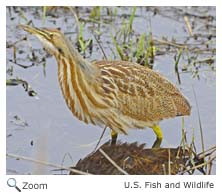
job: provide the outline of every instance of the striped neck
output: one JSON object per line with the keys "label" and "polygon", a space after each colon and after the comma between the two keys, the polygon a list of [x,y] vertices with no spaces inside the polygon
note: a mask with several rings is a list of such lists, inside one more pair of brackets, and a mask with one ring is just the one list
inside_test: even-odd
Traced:
{"label": "striped neck", "polygon": [[81,120],[82,120],[84,116],[82,108],[84,111],[88,112],[88,110],[87,106],[84,102],[84,99],[82,89],[79,87],[81,86],[86,89],[87,89],[87,81],[86,77],[88,73],[85,76],[86,66],[82,61],[77,58],[74,59],[70,58],[66,58],[61,55],[60,56],[57,60],[58,66],[58,78],[62,92],[68,106],[73,113],[75,115]]}
{"label": "striped neck", "polygon": [[73,58],[66,58],[62,56],[59,58],[57,58],[58,68],[58,78],[61,89],[64,97],[69,108],[76,117],[83,121],[87,123],[91,123],[95,124],[95,121],[90,117],[90,113],[94,111],[95,107],[102,108],[106,108],[105,103],[98,98],[94,91],[96,86],[95,79],[96,74],[88,71],[95,71],[91,65],[92,64],[85,64],[86,61],[83,59],[82,61],[77,59],[73,60]]}

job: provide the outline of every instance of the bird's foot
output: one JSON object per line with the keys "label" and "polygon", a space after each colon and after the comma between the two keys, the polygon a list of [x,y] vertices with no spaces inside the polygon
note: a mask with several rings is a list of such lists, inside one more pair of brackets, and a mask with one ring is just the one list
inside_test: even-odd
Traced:
{"label": "bird's foot", "polygon": [[153,145],[152,144],[152,148],[160,148],[160,146],[162,142],[162,138],[156,138],[156,139]]}
{"label": "bird's foot", "polygon": [[116,145],[118,134],[119,133],[117,133],[113,130],[111,130],[111,145]]}

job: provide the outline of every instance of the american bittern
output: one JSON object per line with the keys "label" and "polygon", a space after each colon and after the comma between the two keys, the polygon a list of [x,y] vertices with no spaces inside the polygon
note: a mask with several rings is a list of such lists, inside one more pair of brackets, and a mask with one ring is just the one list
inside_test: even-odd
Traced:
{"label": "american bittern", "polygon": [[115,143],[117,138],[118,133],[127,134],[127,129],[132,128],[144,128],[148,127],[152,128],[156,135],[159,145],[163,137],[161,129],[158,124],[161,120],[178,116],[189,115],[191,108],[187,100],[174,85],[158,73],[150,69],[135,63],[124,61],[107,61],[103,60],[90,63],[82,57],[59,30],[45,28],[41,29],[32,27],[25,25],[19,25],[22,29],[38,37],[50,54],[54,55],[58,64],[58,78],[61,89],[66,102],[70,110],[79,120],[96,125],[106,126],[111,129],[112,142]]}

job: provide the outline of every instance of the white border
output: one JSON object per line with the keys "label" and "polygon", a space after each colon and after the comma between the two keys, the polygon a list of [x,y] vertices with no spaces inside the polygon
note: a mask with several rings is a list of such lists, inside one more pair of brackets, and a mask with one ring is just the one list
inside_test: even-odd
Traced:
{"label": "white border", "polygon": [[[28,0],[28,5],[33,6],[43,6],[41,5],[53,6],[57,5],[58,6],[68,6],[72,5],[79,6],[173,6],[190,6],[188,5],[197,6],[208,6],[208,5],[212,6],[216,6],[220,0],[217,3],[217,0],[138,0],[88,0],[41,0],[35,1],[37,0]],[[27,1],[11,0],[7,0],[7,2],[5,2],[6,5],[11,6],[27,6]]]}
{"label": "white border", "polygon": [[[222,103],[220,99],[222,98],[221,94],[222,72],[222,60],[221,56],[222,30],[221,24],[222,24],[222,0],[152,0],[110,0],[108,1],[90,0],[39,0],[29,0],[27,4],[31,6],[54,5],[62,5],[66,6],[70,5],[83,6],[93,6],[97,5],[104,6],[135,6],[133,5],[142,6],[158,6],[183,6],[187,5],[194,6],[217,6],[217,53],[221,57],[217,57],[217,83],[216,87],[217,91],[217,105],[216,115],[217,127],[217,167],[216,165],[217,172],[217,176],[140,176],[73,176],[15,176],[20,181],[28,180],[31,181],[41,182],[48,181],[50,188],[47,192],[65,192],[70,191],[78,193],[90,193],[134,193],[158,193],[162,191],[166,193],[191,192],[191,190],[157,190],[143,189],[142,190],[132,189],[128,190],[123,188],[123,181],[130,181],[165,181],[200,180],[206,180],[214,182],[216,185],[216,190],[194,190],[194,192],[201,192],[205,193],[221,191],[220,187],[222,175],[222,148],[221,141],[222,134],[221,115]],[[6,168],[6,162],[5,158],[6,150],[6,102],[6,88],[5,84],[6,74],[5,76],[6,69],[5,65],[6,57],[5,49],[6,37],[6,17],[5,6],[26,6],[28,1],[14,0],[9,0],[6,2],[1,2],[0,10],[1,26],[1,38],[0,51],[1,55],[0,60],[0,89],[0,148],[0,192],[5,193],[18,193],[14,188],[7,188],[6,181],[9,176],[5,176]],[[31,191],[34,192],[38,192],[38,191]]]}
{"label": "white border", "polygon": [[0,51],[1,55],[0,60],[0,64],[2,64],[0,70],[0,116],[0,163],[2,164],[0,168],[0,176],[6,173],[6,162],[5,158],[6,150],[6,86],[5,82],[6,78],[6,34],[6,9],[5,7],[1,7],[0,13],[1,23],[1,29],[0,34],[1,32],[0,45]]}
{"label": "white border", "polygon": [[216,139],[217,151],[216,149],[217,162],[215,162],[219,165],[216,165],[217,175],[222,175],[222,165],[219,164],[222,164],[222,140],[219,138],[222,137],[222,120],[220,117],[222,110],[222,103],[221,98],[222,100],[221,92],[221,88],[220,86],[222,82],[222,75],[221,77],[222,69],[222,59],[221,54],[222,46],[221,41],[222,43],[222,35],[221,37],[222,31],[222,1],[220,1],[220,6],[218,2],[218,4],[216,8],[216,33],[216,65],[217,63],[216,69],[217,67],[216,74]]}

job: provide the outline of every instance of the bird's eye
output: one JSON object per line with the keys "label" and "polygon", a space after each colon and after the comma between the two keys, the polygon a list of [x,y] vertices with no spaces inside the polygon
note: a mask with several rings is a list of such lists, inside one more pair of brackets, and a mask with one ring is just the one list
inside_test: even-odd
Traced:
{"label": "bird's eye", "polygon": [[57,47],[58,52],[62,54],[63,54],[63,50],[59,47]]}

